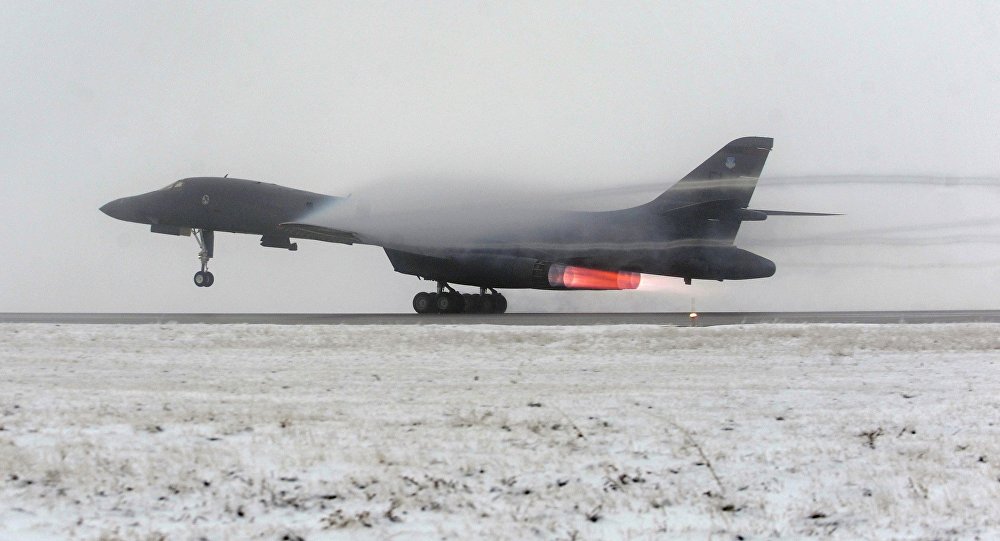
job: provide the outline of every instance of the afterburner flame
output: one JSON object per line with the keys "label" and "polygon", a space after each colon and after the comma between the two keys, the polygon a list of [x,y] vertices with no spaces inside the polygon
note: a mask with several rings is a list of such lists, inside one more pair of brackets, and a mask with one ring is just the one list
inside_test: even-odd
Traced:
{"label": "afterburner flame", "polygon": [[548,278],[551,287],[564,287],[568,289],[615,290],[635,289],[639,286],[642,276],[638,273],[627,271],[610,271],[584,268],[574,266],[554,265],[549,269]]}
{"label": "afterburner flame", "polygon": [[665,292],[689,295],[695,293],[704,294],[704,283],[696,280],[693,285],[685,285],[681,278],[649,274],[643,274],[642,276],[640,289],[644,291],[657,292]]}

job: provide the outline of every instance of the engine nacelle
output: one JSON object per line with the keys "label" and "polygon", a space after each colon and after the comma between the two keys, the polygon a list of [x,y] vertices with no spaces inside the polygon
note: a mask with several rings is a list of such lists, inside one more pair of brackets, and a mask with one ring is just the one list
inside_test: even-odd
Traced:
{"label": "engine nacelle", "polygon": [[669,276],[675,276],[687,279],[725,280],[738,280],[770,277],[775,273],[776,265],[768,259],[748,251],[731,246],[687,246],[669,249],[659,255],[655,268],[644,269],[644,271]]}
{"label": "engine nacelle", "polygon": [[637,289],[641,279],[640,272],[691,279],[716,280],[738,280],[771,277],[777,268],[773,262],[756,254],[731,246],[682,246],[630,257],[629,267],[637,271],[594,269],[550,262],[528,257],[475,253],[466,253],[432,256],[389,249],[386,252],[396,271],[430,280],[483,287],[519,289],[567,289],[610,290]]}
{"label": "engine nacelle", "polygon": [[469,253],[444,257],[436,257],[386,249],[387,254],[396,271],[430,280],[483,287],[518,289],[579,289],[602,290],[634,289],[639,286],[640,275],[634,272],[601,270],[551,263],[533,258],[501,255]]}
{"label": "engine nacelle", "polygon": [[557,289],[619,290],[636,289],[639,285],[642,276],[637,272],[626,271],[610,271],[557,264],[551,264],[547,272],[549,287]]}

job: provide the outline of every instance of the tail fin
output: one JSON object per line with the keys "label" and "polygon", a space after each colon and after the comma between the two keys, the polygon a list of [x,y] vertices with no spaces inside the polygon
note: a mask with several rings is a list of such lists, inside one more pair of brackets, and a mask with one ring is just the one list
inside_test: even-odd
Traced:
{"label": "tail fin", "polygon": [[673,222],[675,232],[700,243],[730,245],[734,242],[742,221],[766,219],[766,215],[749,211],[747,209],[767,157],[773,146],[773,138],[745,137],[730,142],[653,201],[640,207],[646,211],[656,213]]}
{"label": "tail fin", "polygon": [[767,157],[773,146],[773,139],[762,137],[744,137],[730,142],[673,186],[649,204],[656,212],[665,212],[694,205],[711,204],[721,207],[735,209],[744,208],[748,206]]}

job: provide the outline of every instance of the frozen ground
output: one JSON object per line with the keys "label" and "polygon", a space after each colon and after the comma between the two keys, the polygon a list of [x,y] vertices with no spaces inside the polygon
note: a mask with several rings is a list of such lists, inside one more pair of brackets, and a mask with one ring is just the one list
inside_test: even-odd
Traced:
{"label": "frozen ground", "polygon": [[705,328],[615,327],[284,326],[198,325],[133,326],[0,324],[0,539],[425,539],[507,538],[512,539],[740,539],[821,537],[847,539],[995,539],[1000,537],[1000,324],[886,326],[838,325],[767,325]]}

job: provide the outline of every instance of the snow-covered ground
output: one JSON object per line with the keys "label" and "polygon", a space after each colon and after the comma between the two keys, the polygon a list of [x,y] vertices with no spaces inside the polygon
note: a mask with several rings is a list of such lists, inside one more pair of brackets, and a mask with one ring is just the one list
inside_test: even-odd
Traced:
{"label": "snow-covered ground", "polygon": [[381,539],[466,538],[553,539],[739,539],[816,537],[850,539],[995,539],[1000,537],[1000,324],[887,326],[839,325],[761,325],[740,327],[672,328],[654,326],[546,327],[171,325],[128,326],[0,324],[0,539]]}

